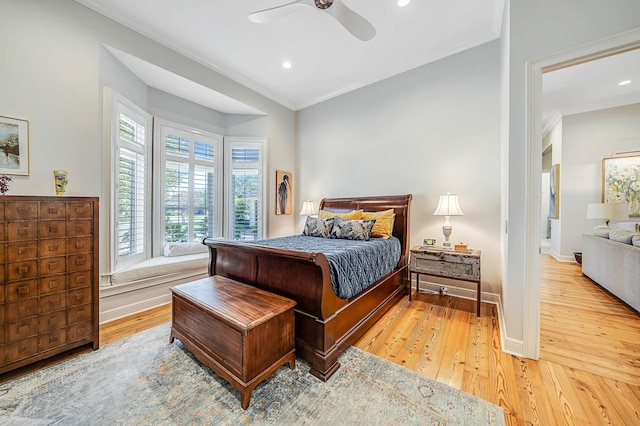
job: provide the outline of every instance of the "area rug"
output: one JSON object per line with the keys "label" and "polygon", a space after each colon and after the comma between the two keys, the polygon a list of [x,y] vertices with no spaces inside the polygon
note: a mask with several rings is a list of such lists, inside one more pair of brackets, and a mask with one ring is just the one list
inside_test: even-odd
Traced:
{"label": "area rug", "polygon": [[226,382],[197,361],[178,341],[169,344],[169,325],[165,324],[105,346],[96,351],[84,353],[0,385],[0,424],[23,425],[256,425],[368,425],[391,424],[426,425],[504,425],[503,409],[353,347],[346,351],[340,358],[341,367],[328,382],[322,382],[309,373],[309,365],[298,359],[295,371],[284,366],[253,390],[249,408],[245,411],[240,407],[239,394]]}

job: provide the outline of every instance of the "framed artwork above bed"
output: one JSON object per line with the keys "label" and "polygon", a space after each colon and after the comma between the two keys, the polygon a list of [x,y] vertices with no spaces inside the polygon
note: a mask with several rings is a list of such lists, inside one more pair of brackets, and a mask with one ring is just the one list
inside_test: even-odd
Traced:
{"label": "framed artwork above bed", "polygon": [[603,174],[603,181],[602,202],[607,203],[628,203],[629,207],[629,217],[640,217],[640,155],[609,158],[604,158],[602,166]]}

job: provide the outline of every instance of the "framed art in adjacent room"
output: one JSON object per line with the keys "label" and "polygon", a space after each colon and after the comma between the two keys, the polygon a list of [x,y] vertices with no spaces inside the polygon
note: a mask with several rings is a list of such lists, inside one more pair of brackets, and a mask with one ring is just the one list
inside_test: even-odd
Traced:
{"label": "framed art in adjacent room", "polygon": [[550,170],[550,188],[549,195],[550,193],[549,208],[549,217],[553,219],[559,219],[559,201],[560,195],[559,191],[560,187],[560,164],[554,164]]}
{"label": "framed art in adjacent room", "polygon": [[629,216],[636,217],[640,216],[640,155],[609,158],[604,158],[602,167],[603,173],[603,181],[602,202],[607,203],[628,203],[629,209]]}
{"label": "framed art in adjacent room", "polygon": [[276,215],[288,215],[292,214],[292,191],[293,179],[291,172],[276,171]]}
{"label": "framed art in adjacent room", "polygon": [[14,118],[0,116],[0,174],[29,175],[29,136],[28,121]]}

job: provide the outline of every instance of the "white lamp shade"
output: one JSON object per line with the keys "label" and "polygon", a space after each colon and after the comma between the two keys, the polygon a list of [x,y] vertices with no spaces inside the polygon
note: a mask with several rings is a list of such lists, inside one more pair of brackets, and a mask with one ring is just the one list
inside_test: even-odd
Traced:
{"label": "white lamp shade", "polygon": [[629,219],[628,210],[628,203],[591,203],[587,205],[587,219],[596,219],[619,220],[625,220]]}
{"label": "white lamp shade", "polygon": [[459,205],[458,198],[457,194],[451,194],[447,193],[446,195],[440,195],[438,205],[436,209],[433,214],[439,216],[459,216],[464,215]]}
{"label": "white lamp shade", "polygon": [[307,200],[303,202],[303,204],[302,208],[300,212],[300,215],[310,216],[311,215],[315,215],[316,213],[313,201],[309,200]]}

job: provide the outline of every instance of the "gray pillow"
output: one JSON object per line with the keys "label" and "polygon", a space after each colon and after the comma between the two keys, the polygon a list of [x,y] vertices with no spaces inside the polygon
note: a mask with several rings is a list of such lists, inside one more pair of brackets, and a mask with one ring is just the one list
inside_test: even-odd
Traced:
{"label": "gray pillow", "polygon": [[640,247],[640,235],[635,235],[634,237],[633,235],[632,242],[633,246]]}
{"label": "gray pillow", "polygon": [[609,234],[609,238],[610,240],[630,245],[632,242],[632,238],[637,235],[639,235],[634,232],[625,230],[612,229]]}
{"label": "gray pillow", "polygon": [[351,220],[335,217],[333,229],[331,232],[331,238],[339,239],[358,240],[368,241],[371,236],[371,231],[375,223],[375,220]]}
{"label": "gray pillow", "polygon": [[307,215],[307,217],[304,230],[302,235],[310,236],[326,238],[330,238],[332,227],[333,229],[334,218],[315,218]]}
{"label": "gray pillow", "polygon": [[609,238],[610,232],[612,230],[610,227],[606,226],[597,226],[593,228],[593,235],[599,237],[605,238]]}

